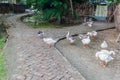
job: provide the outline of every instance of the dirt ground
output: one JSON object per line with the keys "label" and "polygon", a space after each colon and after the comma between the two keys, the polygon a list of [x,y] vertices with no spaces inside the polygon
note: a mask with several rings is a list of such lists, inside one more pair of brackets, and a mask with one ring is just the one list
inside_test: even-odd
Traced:
{"label": "dirt ground", "polygon": [[[76,39],[76,40],[75,44],[71,46],[69,45],[68,44],[66,40],[60,41],[57,46],[57,47],[73,66],[84,76],[86,80],[119,80],[120,78],[120,42],[116,43],[115,41],[118,35],[118,31],[117,33],[116,29],[111,29],[107,30],[101,31],[98,32],[98,36],[94,41],[93,39],[89,46],[90,48],[87,49],[83,48],[83,44],[81,42],[78,38],[79,37],[75,37]],[[106,68],[101,67],[99,63],[99,60],[96,60],[95,57],[95,53],[100,50],[101,50],[100,45],[103,41],[104,40],[106,40],[108,44],[108,50],[114,50],[116,52],[116,56],[115,56],[113,61],[110,62]]]}
{"label": "dirt ground", "polygon": [[[82,79],[73,79],[75,76],[74,75],[74,71],[69,67],[67,65],[58,54],[59,53],[55,51],[54,47],[50,49],[48,49],[46,44],[39,38],[38,39],[37,33],[39,30],[43,30],[47,35],[48,33],[47,37],[49,36],[57,38],[65,37],[64,36],[68,30],[69,31],[73,34],[78,33],[82,33],[93,30],[91,28],[84,26],[81,25],[75,26],[59,29],[47,28],[49,29],[36,29],[30,28],[22,23],[21,22],[17,22],[16,19],[19,15],[18,16],[14,16],[10,18],[9,17],[10,24],[11,22],[12,27],[8,30],[10,35],[9,38],[7,46],[8,50],[7,54],[9,65],[12,66],[8,69],[11,69],[9,76],[13,76],[16,77],[13,75],[19,74],[23,76],[22,78],[26,77],[26,80],[49,80],[51,79],[47,79],[50,78],[52,76],[55,78],[53,79],[50,80],[59,80],[61,79],[56,78],[59,77],[61,78],[61,75],[63,76],[63,78],[61,80],[80,80]],[[56,47],[62,54],[71,64],[73,66],[79,71],[86,80],[119,80],[120,78],[120,42],[118,43],[115,42],[116,37],[117,39],[118,31],[117,33],[115,29],[108,29],[110,30],[99,31],[98,33],[98,37],[89,44],[90,48],[87,49],[83,48],[83,45],[77,36],[76,37],[75,36],[76,40],[75,44],[70,46],[66,40],[67,39],[62,40],[56,44]],[[108,50],[109,49],[113,49],[117,53],[113,61],[110,62],[106,68],[101,67],[99,63],[99,60],[96,60],[95,55],[95,54],[99,49],[100,51],[100,44],[104,41],[102,40],[106,40],[109,46]],[[47,70],[52,75],[45,77],[47,73],[48,76]],[[72,77],[66,78],[68,77],[67,75],[69,72]],[[95,26],[97,29],[103,25],[99,25],[98,27]],[[43,66],[48,69],[43,69],[42,66]],[[39,74],[43,75],[41,76],[36,76]],[[67,73],[65,74],[63,74],[63,73],[67,71]],[[24,67],[18,67],[22,65]],[[11,80],[14,80],[14,78],[11,78]],[[33,65],[28,65],[32,63]],[[57,73],[62,73],[60,75]],[[58,55],[59,56],[54,56],[56,55]],[[12,73],[13,71],[13,74],[10,74]],[[34,75],[36,74],[37,72],[37,75]],[[17,68],[16,70],[14,69]],[[25,79],[20,79],[23,80]],[[51,60],[52,58],[52,62]],[[20,65],[19,63],[20,61]],[[37,65],[37,69],[36,67]],[[50,72],[49,70],[50,68]],[[45,71],[45,75],[44,73]]]}

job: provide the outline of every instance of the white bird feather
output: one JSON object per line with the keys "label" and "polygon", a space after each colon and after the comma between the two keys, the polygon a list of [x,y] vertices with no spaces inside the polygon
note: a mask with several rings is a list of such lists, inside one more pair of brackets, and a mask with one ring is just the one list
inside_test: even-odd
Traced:
{"label": "white bird feather", "polygon": [[54,40],[54,39],[50,37],[51,38],[43,38],[43,41],[51,47],[53,45],[58,41],[58,39]]}
{"label": "white bird feather", "polygon": [[108,48],[108,45],[106,41],[103,41],[101,45],[101,48]]}
{"label": "white bird feather", "polygon": [[105,62],[106,64],[112,60],[115,59],[109,55],[104,53],[105,52],[98,51],[95,56],[100,59],[100,60]]}
{"label": "white bird feather", "polygon": [[95,31],[91,31],[93,32],[87,32],[87,35],[94,38],[99,34]]}
{"label": "white bird feather", "polygon": [[81,34],[78,35],[78,36],[81,40],[85,48],[87,48],[91,41],[89,36]]}
{"label": "white bird feather", "polygon": [[71,36],[69,31],[68,30],[66,37],[66,39],[70,42],[68,43],[73,44],[75,41],[74,37]]}

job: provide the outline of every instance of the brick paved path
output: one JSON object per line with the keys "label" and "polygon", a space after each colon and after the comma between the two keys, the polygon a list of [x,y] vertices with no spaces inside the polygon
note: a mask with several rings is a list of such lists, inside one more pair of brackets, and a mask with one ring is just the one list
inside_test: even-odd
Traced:
{"label": "brick paved path", "polygon": [[[40,30],[43,30],[46,34],[47,37],[60,38],[64,37],[66,35],[67,31],[70,31],[71,34],[86,33],[84,32],[92,31],[93,29],[86,26],[82,26],[82,25],[75,26],[63,28],[49,28],[43,29],[45,28],[36,29],[30,28],[25,25],[18,20],[18,18],[25,14],[20,14],[22,15],[16,15],[8,18],[7,22],[12,26],[8,29],[9,36],[10,35],[7,42],[6,53],[6,57],[8,66],[8,72],[9,80],[85,80],[85,79],[76,69],[72,67],[70,63],[54,48],[53,47],[49,49],[47,45],[37,36],[37,32]],[[100,29],[104,29],[105,27],[101,25],[104,25],[100,23],[100,26],[95,24],[95,27],[92,27],[96,30]],[[110,24],[106,26],[109,28],[112,26],[108,26],[112,24]]]}
{"label": "brick paved path", "polygon": [[[20,22],[19,22],[18,18],[23,15],[14,15],[16,16],[9,17],[7,21],[11,26],[8,30],[9,37],[7,42],[6,53],[6,58],[7,62],[6,62],[8,69],[8,79],[11,80],[85,80],[83,76],[74,68],[63,58],[63,56],[58,53],[56,49],[52,47],[52,48],[49,49],[45,43],[37,36],[37,33],[38,29],[33,29],[26,26]],[[53,29],[53,31],[50,30],[52,29],[42,29],[46,31],[45,32],[49,33],[49,36],[55,36],[56,39],[57,36],[57,38],[61,36],[61,35],[56,36],[57,35],[56,32],[60,33],[59,32]],[[60,35],[61,34],[63,34],[61,29]]]}

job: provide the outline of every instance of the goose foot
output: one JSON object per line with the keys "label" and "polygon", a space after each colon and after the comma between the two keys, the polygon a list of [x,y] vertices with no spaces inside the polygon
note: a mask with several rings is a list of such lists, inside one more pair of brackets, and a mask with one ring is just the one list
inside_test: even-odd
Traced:
{"label": "goose foot", "polygon": [[73,45],[73,43],[69,42],[69,45]]}
{"label": "goose foot", "polygon": [[89,48],[89,46],[88,45],[84,45],[84,48]]}
{"label": "goose foot", "polygon": [[95,37],[93,36],[90,38],[93,40],[95,40]]}
{"label": "goose foot", "polygon": [[100,64],[104,69],[106,66],[105,62],[100,62]]}
{"label": "goose foot", "polygon": [[48,45],[48,48],[51,48],[51,45]]}
{"label": "goose foot", "polygon": [[97,61],[99,58],[100,57],[96,57]]}

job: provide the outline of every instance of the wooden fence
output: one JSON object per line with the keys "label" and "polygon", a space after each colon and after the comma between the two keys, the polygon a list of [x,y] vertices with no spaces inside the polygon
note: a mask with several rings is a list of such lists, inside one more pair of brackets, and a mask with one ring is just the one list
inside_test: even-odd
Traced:
{"label": "wooden fence", "polygon": [[[79,16],[94,16],[95,15],[96,7],[95,5],[88,3],[84,3],[82,4],[75,4],[74,8],[76,12],[77,12]],[[114,3],[112,3],[108,6],[107,11],[107,20],[111,22],[112,21],[114,20],[112,14],[113,16],[113,13],[116,7],[116,4]]]}

